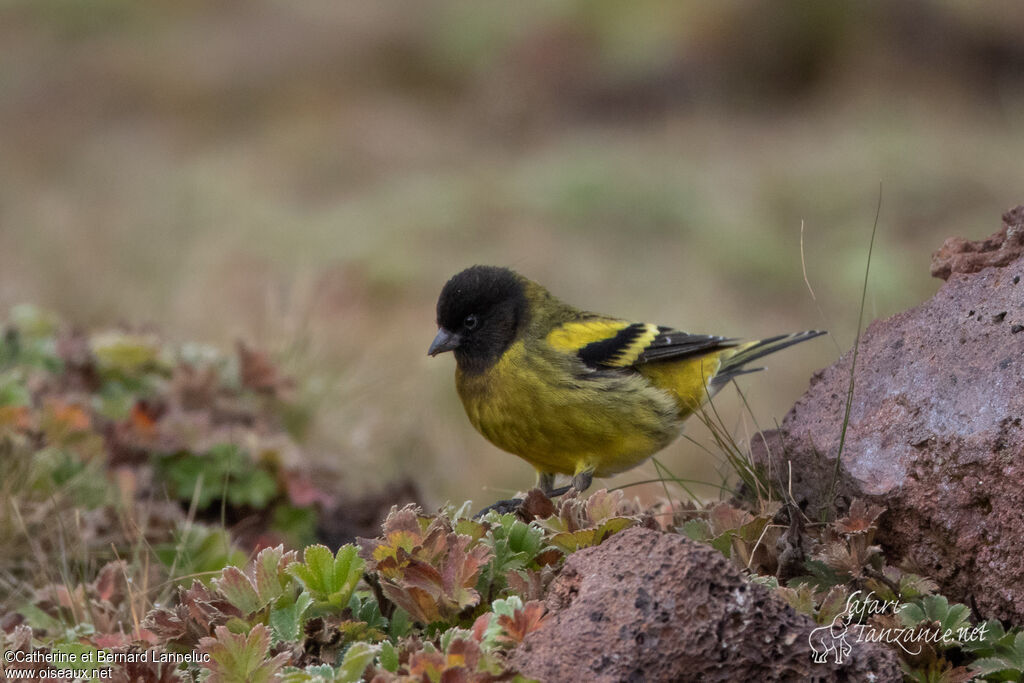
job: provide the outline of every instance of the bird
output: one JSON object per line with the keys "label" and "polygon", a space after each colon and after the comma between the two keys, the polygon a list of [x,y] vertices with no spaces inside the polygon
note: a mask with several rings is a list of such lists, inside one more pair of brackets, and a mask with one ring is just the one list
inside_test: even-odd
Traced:
{"label": "bird", "polygon": [[[456,389],[472,426],[492,444],[528,462],[537,470],[537,487],[549,497],[588,489],[595,477],[604,478],[635,468],[680,436],[684,422],[730,381],[743,374],[763,369],[747,365],[769,354],[826,333],[817,329],[746,342],[730,337],[686,333],[673,328],[586,312],[558,299],[543,286],[506,267],[475,265],[452,276],[442,288],[436,307],[437,331],[427,355],[454,352]],[[555,489],[556,475],[569,475],[572,484]]]}

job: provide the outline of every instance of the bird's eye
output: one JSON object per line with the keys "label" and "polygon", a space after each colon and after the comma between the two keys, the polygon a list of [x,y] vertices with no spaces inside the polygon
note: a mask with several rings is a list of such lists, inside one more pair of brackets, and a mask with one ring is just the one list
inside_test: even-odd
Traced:
{"label": "bird's eye", "polygon": [[468,330],[472,330],[476,328],[479,322],[477,316],[474,314],[470,314],[464,319],[463,326]]}

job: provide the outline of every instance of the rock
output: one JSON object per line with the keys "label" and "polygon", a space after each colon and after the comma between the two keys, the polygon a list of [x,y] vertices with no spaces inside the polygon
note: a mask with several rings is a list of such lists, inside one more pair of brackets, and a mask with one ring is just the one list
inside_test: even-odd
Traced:
{"label": "rock", "polygon": [[679,535],[634,527],[617,534],[601,545],[573,553],[549,590],[546,604],[550,612],[544,627],[530,635],[512,654],[510,664],[524,675],[547,681],[867,681],[902,681],[895,654],[878,645],[854,641],[843,665],[813,663],[808,636],[817,625],[761,586],[750,584],[720,552]]}
{"label": "rock", "polygon": [[957,237],[949,238],[933,256],[931,267],[931,275],[947,281],[952,273],[973,274],[987,267],[1002,267],[1019,258],[1024,252],[1024,204],[1011,210],[1003,216],[1003,229],[983,241],[970,241]]}
{"label": "rock", "polygon": [[[947,281],[932,299],[913,309],[871,324],[861,337],[851,410],[837,483],[839,509],[856,496],[889,508],[881,518],[878,538],[893,565],[902,561],[939,582],[942,594],[976,608],[982,615],[1020,623],[1024,618],[1024,370],[1024,292],[1024,256],[1020,256],[1024,206],[1007,213],[1003,238],[967,246],[956,255],[944,245],[950,272]],[[797,501],[813,518],[830,505],[829,491],[835,468],[850,381],[851,351],[832,366],[814,375],[808,390],[786,417],[779,431],[767,432],[751,440],[754,460],[767,464],[772,453],[772,471],[792,473],[791,489]],[[1013,243],[1019,256],[1000,267],[980,267],[984,263],[1003,263]]]}

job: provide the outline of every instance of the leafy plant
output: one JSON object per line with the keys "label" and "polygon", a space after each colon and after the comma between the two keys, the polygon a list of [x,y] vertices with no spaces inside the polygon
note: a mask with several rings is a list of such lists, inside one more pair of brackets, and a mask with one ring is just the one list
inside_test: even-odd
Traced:
{"label": "leafy plant", "polygon": [[286,569],[289,574],[298,580],[315,601],[315,610],[322,612],[328,610],[339,610],[348,604],[362,575],[365,564],[358,556],[358,549],[352,545],[342,546],[335,555],[324,545],[315,545],[305,548],[302,563],[293,563]]}
{"label": "leafy plant", "polygon": [[240,609],[231,604],[227,598],[196,580],[189,588],[179,587],[173,606],[167,607],[156,607],[147,614],[143,623],[145,627],[156,635],[160,642],[175,651],[187,651],[194,647],[203,639],[212,635],[217,627],[226,625],[229,621],[242,619],[243,615]]}
{"label": "leafy plant", "polygon": [[917,602],[906,604],[899,614],[903,625],[910,627],[921,627],[931,629],[944,636],[938,641],[940,649],[961,645],[971,629],[970,610],[966,605],[960,604],[950,605],[947,599],[940,595],[928,595]]}
{"label": "leafy plant", "polygon": [[240,610],[243,617],[263,609],[284,595],[288,584],[286,568],[295,563],[295,551],[285,552],[282,546],[262,549],[245,572],[234,566],[225,567],[217,578],[213,579],[212,583],[230,603]]}
{"label": "leafy plant", "polygon": [[496,648],[511,649],[520,644],[528,634],[541,628],[545,619],[545,607],[538,601],[530,601],[524,605],[521,599],[516,596],[512,596],[506,599],[495,600],[492,604],[491,611],[480,616],[473,625],[473,634],[485,649],[492,649]]}
{"label": "leafy plant", "polygon": [[993,681],[1018,681],[1024,679],[1024,631],[1017,627],[1006,631],[999,622],[994,620],[985,623],[987,637],[978,640],[970,639],[962,645],[965,649],[978,658],[969,666],[972,672]]}
{"label": "leafy plant", "polygon": [[767,568],[773,566],[774,558],[772,552],[781,533],[781,528],[770,526],[773,512],[756,515],[723,502],[715,504],[706,510],[695,509],[685,511],[682,516],[691,518],[681,523],[680,531],[691,539],[707,543],[727,557],[732,557],[741,567]]}
{"label": "leafy plant", "polygon": [[277,482],[269,472],[260,467],[253,467],[250,457],[234,443],[217,444],[201,455],[184,452],[158,458],[162,479],[167,482],[169,493],[181,501],[194,501],[199,510],[207,508],[222,496],[227,503],[234,506],[265,507],[279,492]]}
{"label": "leafy plant", "polygon": [[209,581],[214,573],[228,566],[236,566],[245,564],[245,555],[235,545],[230,536],[224,529],[197,524],[180,527],[174,531],[174,541],[155,548],[155,554],[164,564],[172,576],[181,577],[180,583],[188,583],[194,576],[204,581]]}
{"label": "leafy plant", "polygon": [[447,517],[420,517],[413,506],[408,506],[391,513],[383,524],[383,537],[376,539],[360,539],[360,553],[369,568],[379,576],[381,589],[386,597],[411,615],[413,619],[423,624],[454,620],[465,610],[478,604],[481,596],[475,588],[482,567],[492,556],[491,548],[468,535],[456,533]]}
{"label": "leafy plant", "polygon": [[546,533],[546,540],[552,546],[568,553],[584,548],[598,545],[612,535],[642,522],[639,506],[635,502],[626,501],[624,494],[621,490],[611,492],[602,489],[584,499],[571,495],[564,496],[547,516],[539,516],[547,511],[542,508],[536,522]]}
{"label": "leafy plant", "polygon": [[200,651],[209,656],[211,661],[204,666],[210,672],[205,683],[269,683],[283,667],[290,657],[287,653],[281,653],[271,657],[269,653],[271,639],[269,630],[264,625],[256,625],[247,633],[234,633],[224,626],[215,627],[215,637],[207,637],[200,640],[199,645]]}

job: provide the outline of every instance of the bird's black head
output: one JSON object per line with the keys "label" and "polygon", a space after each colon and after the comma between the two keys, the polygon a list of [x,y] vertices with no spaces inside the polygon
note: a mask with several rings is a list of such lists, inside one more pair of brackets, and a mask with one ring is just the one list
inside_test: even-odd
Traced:
{"label": "bird's black head", "polygon": [[479,372],[494,363],[513,341],[526,320],[527,308],[524,279],[509,269],[490,266],[473,266],[452,277],[444,286],[437,303],[437,322],[440,329],[428,352],[431,356],[453,349],[460,368],[468,372]]}

